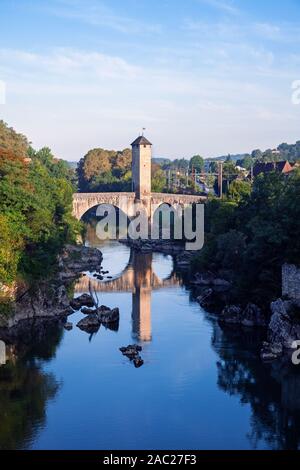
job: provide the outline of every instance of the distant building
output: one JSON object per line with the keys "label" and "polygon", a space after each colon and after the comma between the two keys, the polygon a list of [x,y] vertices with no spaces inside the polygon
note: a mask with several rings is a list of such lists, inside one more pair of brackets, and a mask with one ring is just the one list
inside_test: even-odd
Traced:
{"label": "distant building", "polygon": [[255,165],[253,169],[253,176],[255,177],[262,173],[268,173],[274,171],[284,174],[286,174],[292,171],[293,169],[292,165],[287,161],[281,161],[279,162],[268,162],[266,163],[260,162]]}
{"label": "distant building", "polygon": [[235,166],[236,170],[240,171],[238,172],[247,173],[248,175],[249,171],[247,169],[238,165]]}

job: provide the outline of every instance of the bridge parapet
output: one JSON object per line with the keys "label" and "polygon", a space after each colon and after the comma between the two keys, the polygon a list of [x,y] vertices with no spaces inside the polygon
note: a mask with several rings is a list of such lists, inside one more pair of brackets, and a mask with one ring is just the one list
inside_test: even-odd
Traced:
{"label": "bridge parapet", "polygon": [[136,201],[136,196],[134,192],[109,192],[105,193],[75,193],[73,196],[73,215],[79,220],[87,211],[96,206],[103,204],[108,204],[117,207],[130,217],[135,215],[134,207],[134,203],[140,203],[146,208],[151,218],[156,207],[162,204],[167,204],[174,207],[189,204],[205,202],[207,198],[202,196],[187,195],[179,194],[158,193],[154,193],[140,201]]}

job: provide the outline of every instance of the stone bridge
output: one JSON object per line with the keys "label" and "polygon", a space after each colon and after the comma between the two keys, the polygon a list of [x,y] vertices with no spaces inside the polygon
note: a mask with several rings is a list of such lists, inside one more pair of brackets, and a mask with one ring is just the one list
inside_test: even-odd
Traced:
{"label": "stone bridge", "polygon": [[73,214],[79,221],[85,213],[92,208],[104,204],[117,207],[121,210],[129,217],[136,217],[136,212],[145,209],[149,220],[152,221],[156,209],[163,204],[167,204],[175,209],[188,205],[205,201],[208,198],[200,196],[160,193],[151,193],[151,186],[152,150],[152,144],[142,134],[131,144],[132,148],[132,192],[91,193],[76,193],[73,197]]}
{"label": "stone bridge", "polygon": [[163,204],[167,204],[175,209],[187,205],[204,202],[207,198],[203,196],[161,193],[153,193],[138,200],[134,192],[113,192],[109,193],[75,193],[73,196],[73,214],[79,221],[87,211],[102,204],[114,206],[121,210],[129,217],[134,217],[136,214],[136,209],[141,206],[147,210],[148,217],[152,220],[156,209]]}

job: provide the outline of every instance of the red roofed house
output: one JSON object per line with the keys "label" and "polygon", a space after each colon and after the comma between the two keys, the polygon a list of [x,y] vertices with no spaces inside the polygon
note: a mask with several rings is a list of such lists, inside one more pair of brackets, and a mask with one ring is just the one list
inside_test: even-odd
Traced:
{"label": "red roofed house", "polygon": [[281,172],[279,173],[285,174],[291,172],[293,169],[292,165],[287,161],[282,161],[278,162],[268,162],[266,163],[260,162],[255,165],[253,169],[253,176],[255,177],[262,173],[266,173],[274,171]]}

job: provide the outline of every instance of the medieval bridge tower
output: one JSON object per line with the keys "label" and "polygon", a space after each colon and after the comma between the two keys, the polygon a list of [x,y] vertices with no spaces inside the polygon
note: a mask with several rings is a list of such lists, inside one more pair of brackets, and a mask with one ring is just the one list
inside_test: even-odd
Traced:
{"label": "medieval bridge tower", "polygon": [[152,145],[144,136],[140,136],[131,144],[132,148],[132,173],[133,185],[132,189],[136,196],[136,199],[141,200],[145,197],[151,196],[151,167],[152,149]]}
{"label": "medieval bridge tower", "polygon": [[191,195],[160,193],[151,193],[151,172],[152,144],[142,135],[131,143],[132,149],[132,192],[77,193],[73,194],[73,213],[76,218],[80,220],[83,215],[91,208],[103,204],[109,204],[119,208],[129,217],[135,216],[135,209],[136,204],[146,210],[150,222],[154,215],[156,208],[163,204],[167,204],[175,208],[179,206],[183,207],[187,204],[191,204],[205,201],[207,197]]}

